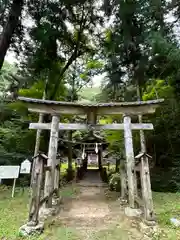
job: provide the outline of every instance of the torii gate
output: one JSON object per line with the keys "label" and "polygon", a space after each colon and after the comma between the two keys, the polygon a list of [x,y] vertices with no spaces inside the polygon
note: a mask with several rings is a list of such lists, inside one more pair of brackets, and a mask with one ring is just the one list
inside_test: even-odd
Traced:
{"label": "torii gate", "polygon": [[[63,130],[124,130],[125,148],[127,171],[129,204],[131,208],[135,208],[135,195],[136,191],[134,183],[135,183],[135,164],[132,135],[132,130],[153,130],[153,125],[150,123],[131,123],[131,116],[138,115],[150,114],[154,113],[159,104],[163,102],[163,99],[146,101],[114,103],[101,103],[93,104],[85,103],[65,102],[45,100],[21,97],[17,99],[28,104],[28,111],[33,112],[47,114],[52,114],[52,123],[30,123],[30,129],[35,129],[50,130],[50,136],[48,156],[48,165],[52,169],[46,173],[44,194],[47,196],[54,190],[54,178],[55,166],[58,142],[58,131]],[[148,160],[143,162],[144,172],[146,176],[142,185],[142,192],[144,207],[146,220],[153,220],[153,207]],[[97,115],[115,115],[120,114],[124,116],[122,124],[97,124]],[[87,115],[87,124],[71,123],[60,123],[59,120],[61,114],[78,115]],[[52,199],[48,206],[48,207],[52,207]]]}

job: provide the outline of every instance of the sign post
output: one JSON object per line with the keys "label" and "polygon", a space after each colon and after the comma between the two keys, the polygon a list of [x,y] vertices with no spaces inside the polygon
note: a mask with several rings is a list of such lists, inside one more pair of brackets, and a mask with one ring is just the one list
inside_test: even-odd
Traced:
{"label": "sign post", "polygon": [[18,166],[0,166],[0,179],[14,179],[12,191],[12,199],[14,196],[16,182],[16,178],[17,179],[19,175],[19,171],[20,167]]}
{"label": "sign post", "polygon": [[12,191],[12,199],[14,196],[15,188],[16,182],[16,178],[14,178]]}

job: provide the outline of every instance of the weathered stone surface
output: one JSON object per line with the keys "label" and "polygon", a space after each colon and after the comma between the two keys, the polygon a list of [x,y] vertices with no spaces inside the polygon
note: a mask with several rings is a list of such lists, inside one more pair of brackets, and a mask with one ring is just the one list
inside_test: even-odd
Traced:
{"label": "weathered stone surface", "polygon": [[160,239],[157,237],[160,237],[162,235],[162,231],[161,230],[158,226],[159,225],[151,226],[146,225],[146,223],[144,222],[140,222],[139,224],[139,228],[142,233],[147,236],[151,238],[152,240],[152,237],[156,239]]}
{"label": "weathered stone surface", "polygon": [[155,220],[153,221],[149,221],[144,219],[144,223],[148,226],[157,226],[157,224]]}
{"label": "weathered stone surface", "polygon": [[138,209],[134,209],[129,207],[126,207],[125,210],[125,215],[129,217],[140,217],[142,214],[142,210]]}
{"label": "weathered stone surface", "polygon": [[42,222],[40,223],[35,226],[31,226],[27,224],[24,225],[20,227],[19,232],[19,236],[25,236],[34,235],[38,235],[42,233],[44,229],[44,223]]}
{"label": "weathered stone surface", "polygon": [[150,231],[151,230],[149,226],[147,226],[144,222],[140,222],[139,225],[140,231],[144,233],[146,235],[148,235]]}
{"label": "weathered stone surface", "polygon": [[54,215],[55,209],[56,208],[48,208],[42,207],[41,209],[40,207],[39,215],[40,219],[44,221],[45,220],[50,216]]}

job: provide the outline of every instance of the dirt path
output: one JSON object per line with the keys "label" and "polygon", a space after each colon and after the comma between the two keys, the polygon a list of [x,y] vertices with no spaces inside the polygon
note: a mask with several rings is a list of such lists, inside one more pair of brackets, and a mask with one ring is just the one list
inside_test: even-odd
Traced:
{"label": "dirt path", "polygon": [[133,221],[125,217],[122,209],[118,200],[116,199],[109,199],[106,195],[106,189],[103,187],[86,186],[78,186],[78,192],[77,196],[72,198],[66,199],[63,205],[63,209],[60,213],[56,218],[61,225],[66,228],[73,229],[77,232],[79,237],[76,239],[99,240],[119,240],[140,239],[144,240],[149,239],[141,234],[136,227],[133,227]]}

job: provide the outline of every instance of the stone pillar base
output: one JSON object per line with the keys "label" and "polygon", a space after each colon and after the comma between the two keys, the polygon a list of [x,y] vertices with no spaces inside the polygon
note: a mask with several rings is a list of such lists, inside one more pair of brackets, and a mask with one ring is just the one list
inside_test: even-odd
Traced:
{"label": "stone pillar base", "polygon": [[143,222],[148,226],[156,226],[157,224],[158,223],[154,220],[156,219],[152,220],[145,220],[144,218]]}
{"label": "stone pillar base", "polygon": [[139,230],[146,236],[151,238],[149,239],[159,239],[161,238],[163,233],[161,229],[160,229],[155,221],[148,221],[154,224],[156,225],[148,225],[143,221],[144,222],[140,222],[139,225]]}
{"label": "stone pillar base", "polygon": [[24,236],[35,235],[40,235],[44,230],[44,223],[40,222],[37,225],[33,226],[33,224],[28,223],[24,225],[19,228],[19,236],[26,237]]}
{"label": "stone pillar base", "polygon": [[142,210],[140,209],[135,209],[130,207],[126,207],[125,210],[125,215],[129,217],[140,217],[142,214]]}
{"label": "stone pillar base", "polygon": [[56,209],[54,208],[48,208],[42,207],[41,209],[40,207],[39,216],[40,220],[43,221],[47,219],[49,217],[53,215],[55,215],[55,213]]}

